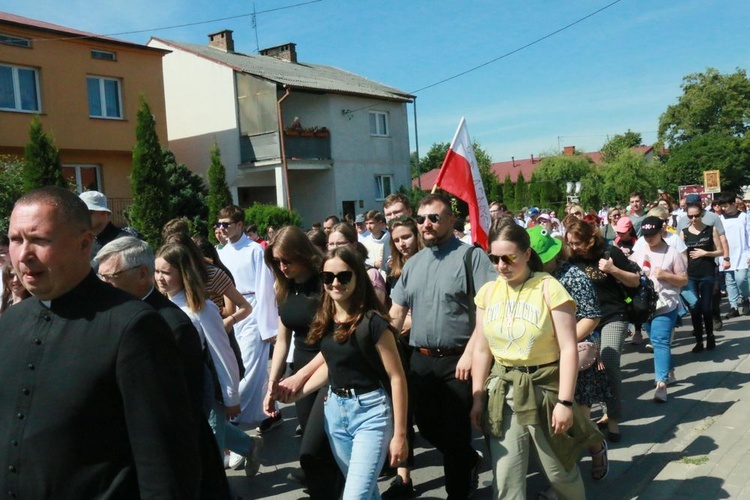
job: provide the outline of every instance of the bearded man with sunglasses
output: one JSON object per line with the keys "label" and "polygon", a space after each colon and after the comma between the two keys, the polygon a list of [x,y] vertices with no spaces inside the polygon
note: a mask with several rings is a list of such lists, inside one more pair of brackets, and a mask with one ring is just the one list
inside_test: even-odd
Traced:
{"label": "bearded man with sunglasses", "polygon": [[471,426],[469,416],[472,405],[471,387],[469,383],[472,345],[471,339],[475,319],[471,314],[475,291],[484,284],[497,278],[497,274],[484,251],[474,251],[471,256],[472,287],[466,273],[465,256],[471,247],[460,242],[453,234],[454,219],[449,198],[440,194],[430,194],[420,201],[416,218],[425,248],[408,260],[391,296],[393,303],[390,313],[395,331],[400,331],[407,312],[411,309],[412,321],[410,343],[414,348],[410,363],[410,379],[413,389],[410,398],[414,406],[415,419],[422,435],[443,454],[446,492],[448,499],[466,499],[476,489],[481,456],[471,447]]}
{"label": "bearded man with sunglasses", "polygon": [[218,252],[221,260],[234,277],[236,288],[252,306],[252,313],[234,325],[236,338],[241,350],[245,373],[239,384],[241,413],[236,421],[253,427],[260,424],[261,433],[282,424],[281,416],[267,419],[263,410],[263,401],[268,381],[267,363],[269,358],[270,340],[277,336],[278,328],[278,312],[275,300],[273,274],[264,261],[264,252],[261,245],[251,240],[244,232],[244,210],[237,206],[231,205],[219,210],[219,218],[215,225],[218,231],[228,241]]}

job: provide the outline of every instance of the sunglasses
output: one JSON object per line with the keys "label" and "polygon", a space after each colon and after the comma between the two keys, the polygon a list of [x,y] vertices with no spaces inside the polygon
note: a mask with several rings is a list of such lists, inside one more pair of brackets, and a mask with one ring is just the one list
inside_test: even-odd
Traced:
{"label": "sunglasses", "polygon": [[441,218],[440,214],[434,213],[430,213],[432,214],[423,215],[419,215],[415,216],[416,222],[420,225],[424,224],[426,219],[427,219],[434,224],[440,222]]}
{"label": "sunglasses", "polygon": [[701,214],[696,214],[694,215],[688,215],[686,216],[690,219],[696,219],[701,217]]}
{"label": "sunglasses", "polygon": [[226,229],[227,228],[231,225],[235,223],[233,222],[217,222],[214,224],[214,228],[222,228]]}
{"label": "sunglasses", "polygon": [[353,276],[353,271],[343,271],[339,273],[336,273],[324,271],[321,274],[323,283],[327,285],[331,285],[337,279],[341,285],[347,285],[351,280]]}
{"label": "sunglasses", "polygon": [[272,261],[277,265],[283,264],[285,266],[290,266],[294,264],[294,262],[283,258],[273,258]]}
{"label": "sunglasses", "polygon": [[493,265],[498,265],[500,261],[509,266],[515,263],[516,259],[516,256],[512,254],[500,255],[500,256],[489,253],[488,256]]}

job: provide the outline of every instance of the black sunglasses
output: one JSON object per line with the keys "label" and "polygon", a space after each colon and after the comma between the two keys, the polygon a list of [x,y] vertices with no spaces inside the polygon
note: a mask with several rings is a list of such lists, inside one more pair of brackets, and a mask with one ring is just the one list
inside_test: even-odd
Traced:
{"label": "black sunglasses", "polygon": [[235,223],[233,222],[217,222],[214,224],[214,228],[227,228],[231,225]]}
{"label": "black sunglasses", "polygon": [[502,255],[498,256],[490,253],[488,256],[493,265],[498,265],[501,260],[504,263],[509,266],[515,263],[516,256],[512,254]]}
{"label": "black sunglasses", "polygon": [[432,214],[423,215],[419,215],[415,216],[415,221],[416,219],[417,224],[421,225],[424,224],[426,219],[427,219],[434,224],[434,223],[438,223],[441,219],[441,215],[436,213],[430,213]]}
{"label": "black sunglasses", "polygon": [[693,215],[688,215],[686,216],[690,219],[696,219],[701,217],[701,214],[695,214]]}
{"label": "black sunglasses", "polygon": [[353,271],[343,271],[336,274],[332,272],[323,271],[321,274],[323,283],[327,285],[332,285],[336,278],[341,285],[347,285],[351,280],[353,276]]}

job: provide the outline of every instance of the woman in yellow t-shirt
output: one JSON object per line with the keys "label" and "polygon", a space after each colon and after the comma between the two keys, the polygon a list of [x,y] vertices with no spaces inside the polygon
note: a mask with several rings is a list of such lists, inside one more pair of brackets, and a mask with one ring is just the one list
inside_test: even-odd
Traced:
{"label": "woman in yellow t-shirt", "polygon": [[542,467],[552,486],[562,498],[585,499],[584,487],[576,462],[582,449],[602,441],[602,436],[573,403],[578,361],[575,318],[575,303],[560,283],[542,271],[542,261],[530,245],[529,233],[509,219],[502,218],[495,221],[490,231],[490,258],[499,273],[498,279],[483,286],[476,294],[477,315],[472,368],[474,404],[471,413],[472,423],[487,436],[492,459],[494,478],[494,498],[526,498],[526,475],[531,442],[537,451]]}

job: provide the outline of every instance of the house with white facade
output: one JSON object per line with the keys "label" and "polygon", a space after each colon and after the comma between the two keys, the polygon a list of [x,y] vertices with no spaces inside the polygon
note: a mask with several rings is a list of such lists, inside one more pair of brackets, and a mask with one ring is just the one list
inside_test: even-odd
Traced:
{"label": "house with white facade", "polygon": [[383,198],[401,186],[410,186],[408,122],[406,105],[414,96],[400,90],[333,67],[299,62],[296,55],[296,45],[291,43],[263,50],[260,55],[243,54],[234,50],[231,30],[210,34],[207,46],[153,38],[147,45],[170,51],[163,59],[163,65],[169,146],[179,160],[196,173],[205,174],[210,163],[210,150],[215,141],[220,147],[229,185],[237,202],[243,207],[258,202],[290,206],[302,216],[306,225],[332,214],[354,214],[381,207]]}

